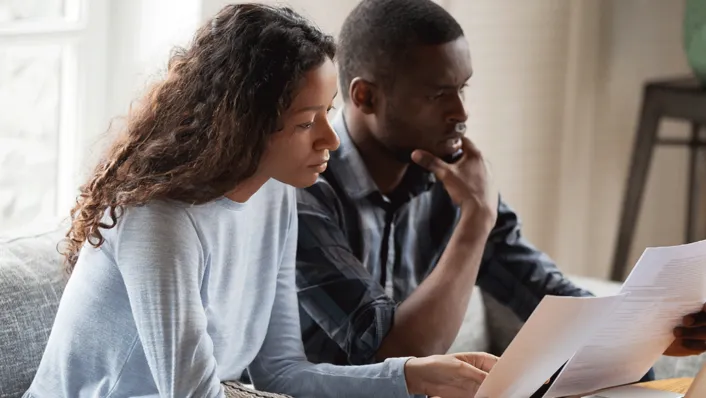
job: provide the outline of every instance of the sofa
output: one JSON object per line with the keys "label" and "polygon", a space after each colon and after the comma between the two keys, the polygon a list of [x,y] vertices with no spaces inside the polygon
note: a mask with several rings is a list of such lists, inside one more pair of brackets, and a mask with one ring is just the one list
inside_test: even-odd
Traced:
{"label": "sofa", "polygon": [[[41,358],[66,280],[66,275],[62,270],[61,263],[62,259],[57,250],[57,244],[62,238],[66,230],[66,223],[52,222],[42,228],[41,233],[29,233],[11,238],[0,239],[0,398],[11,398],[20,397],[30,384]],[[513,313],[479,290],[475,289],[459,335],[451,348],[451,352],[472,351],[486,351],[500,354],[521,327],[521,323]],[[694,376],[705,359],[701,357],[663,358],[656,364],[655,369],[658,378]],[[579,277],[572,279],[578,284],[599,295],[612,293],[619,289],[619,284]]]}

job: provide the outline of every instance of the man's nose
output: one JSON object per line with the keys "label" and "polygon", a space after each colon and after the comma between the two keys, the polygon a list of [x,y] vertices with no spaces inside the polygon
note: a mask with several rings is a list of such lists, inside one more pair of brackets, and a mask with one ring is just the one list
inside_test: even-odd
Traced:
{"label": "man's nose", "polygon": [[466,122],[468,118],[468,114],[465,105],[463,95],[462,93],[458,93],[453,100],[448,113],[447,114],[447,120],[450,124],[457,123],[461,123]]}

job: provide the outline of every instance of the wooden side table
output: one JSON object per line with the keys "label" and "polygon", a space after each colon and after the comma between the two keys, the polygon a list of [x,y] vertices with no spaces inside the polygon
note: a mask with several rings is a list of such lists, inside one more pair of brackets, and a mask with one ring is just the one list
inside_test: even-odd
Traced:
{"label": "wooden side table", "polygon": [[677,378],[673,379],[669,379],[659,380],[638,384],[643,387],[657,390],[664,391],[679,393],[684,394],[687,392],[693,381],[693,378]]}
{"label": "wooden side table", "polygon": [[[684,78],[660,81],[648,82],[644,88],[641,112],[634,143],[625,195],[623,199],[619,228],[615,248],[611,273],[611,279],[615,281],[623,281],[626,275],[627,262],[643,197],[648,173],[654,149],[658,145],[676,145],[688,147],[690,152],[689,165],[689,186],[687,210],[687,224],[685,234],[685,242],[693,241],[694,220],[697,212],[697,201],[698,191],[696,170],[699,150],[706,146],[706,141],[701,140],[699,134],[701,128],[706,125],[706,88],[694,78]],[[673,139],[658,139],[659,122],[665,118],[670,118],[688,121],[691,125],[691,137],[685,140]]]}

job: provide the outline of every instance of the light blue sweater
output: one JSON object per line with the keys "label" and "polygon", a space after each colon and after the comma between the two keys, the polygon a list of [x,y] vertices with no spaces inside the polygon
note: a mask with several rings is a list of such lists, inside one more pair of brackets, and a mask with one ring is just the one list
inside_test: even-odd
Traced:
{"label": "light blue sweater", "polygon": [[257,389],[286,393],[298,397],[407,397],[403,358],[388,360],[381,364],[359,367],[339,367],[326,364],[314,365],[306,361],[301,341],[294,271],[297,233],[296,199],[292,188],[271,180],[244,205],[223,198],[203,205],[190,206],[174,202],[155,202],[127,210],[114,229],[104,230],[105,242],[99,249],[85,246],[64,293],[43,359],[26,397],[199,397],[224,397],[220,381],[236,380],[247,367]]}

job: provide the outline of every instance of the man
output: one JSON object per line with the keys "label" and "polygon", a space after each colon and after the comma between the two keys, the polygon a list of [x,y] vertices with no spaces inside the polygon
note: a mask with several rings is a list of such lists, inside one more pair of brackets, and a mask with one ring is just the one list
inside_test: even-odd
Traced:
{"label": "man", "polygon": [[[298,192],[299,226],[297,273],[303,341],[310,361],[340,364],[364,364],[399,356],[423,356],[445,353],[458,334],[475,283],[525,321],[545,295],[590,296],[563,276],[552,261],[522,237],[518,217],[493,189],[481,154],[463,135],[467,117],[462,94],[472,74],[470,51],[462,29],[450,14],[430,0],[362,0],[347,18],[339,38],[338,58],[344,107],[331,123],[341,139],[340,149],[330,157],[327,170],[313,187]],[[705,351],[704,340],[677,340],[667,353],[685,355]],[[690,338],[696,329],[689,328],[683,336]],[[701,313],[692,325],[702,325]],[[447,163],[456,155],[456,163]]]}

